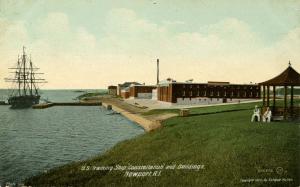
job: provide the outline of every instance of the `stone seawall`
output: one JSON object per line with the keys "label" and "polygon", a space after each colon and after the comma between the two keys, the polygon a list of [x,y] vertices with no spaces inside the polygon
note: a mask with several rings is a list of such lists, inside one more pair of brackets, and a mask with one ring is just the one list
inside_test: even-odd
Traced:
{"label": "stone seawall", "polygon": [[120,113],[122,115],[128,119],[138,124],[142,127],[143,127],[146,132],[148,132],[156,129],[161,127],[161,125],[160,120],[151,120],[147,119],[144,117],[138,114],[133,113],[123,109],[117,106],[112,104],[102,103],[103,106],[107,108],[108,105],[111,105],[113,110]]}

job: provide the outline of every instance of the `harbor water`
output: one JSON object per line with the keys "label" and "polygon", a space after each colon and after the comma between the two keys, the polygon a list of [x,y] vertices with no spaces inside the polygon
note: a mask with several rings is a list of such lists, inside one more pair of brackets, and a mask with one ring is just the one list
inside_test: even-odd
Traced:
{"label": "harbor water", "polygon": [[[40,110],[36,109],[24,109],[12,110],[6,105],[0,105],[0,187],[8,183],[12,184],[21,182],[26,178],[46,171],[52,168],[74,161],[82,160],[103,153],[120,141],[134,137],[145,132],[142,128],[120,115],[106,115],[110,112],[101,107],[95,106],[58,106]],[[82,93],[71,90],[44,90],[41,97],[54,102],[69,102]],[[5,98],[7,95],[7,90],[0,90],[0,98]]]}

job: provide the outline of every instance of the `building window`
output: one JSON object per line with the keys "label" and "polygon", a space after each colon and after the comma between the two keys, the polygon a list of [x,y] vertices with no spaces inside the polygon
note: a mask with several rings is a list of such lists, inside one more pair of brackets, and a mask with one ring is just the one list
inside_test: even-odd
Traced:
{"label": "building window", "polygon": [[199,89],[197,92],[197,96],[201,95],[200,94]]}
{"label": "building window", "polygon": [[190,85],[191,90],[192,89],[192,85]]}
{"label": "building window", "polygon": [[206,96],[206,91],[204,91],[204,96]]}
{"label": "building window", "polygon": [[225,89],[224,95],[226,98],[227,94],[226,90]]}
{"label": "building window", "polygon": [[183,85],[183,88],[185,88],[185,85]]}
{"label": "building window", "polygon": [[183,96],[185,96],[185,91],[183,91]]}
{"label": "building window", "polygon": [[190,92],[190,96],[192,96],[193,95],[191,90]]}

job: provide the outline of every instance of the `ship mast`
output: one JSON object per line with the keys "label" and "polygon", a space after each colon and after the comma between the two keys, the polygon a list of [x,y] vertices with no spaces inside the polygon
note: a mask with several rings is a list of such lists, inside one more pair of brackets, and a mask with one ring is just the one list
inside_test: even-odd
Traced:
{"label": "ship mast", "polygon": [[31,55],[29,59],[27,54],[26,56],[25,50],[25,46],[23,46],[23,54],[20,56],[18,56],[17,67],[13,68],[8,68],[10,69],[14,69],[15,71],[10,73],[12,73],[16,74],[14,78],[5,78],[5,82],[10,82],[17,83],[17,90],[18,88],[17,95],[20,96],[26,96],[30,95],[31,96],[39,96],[38,89],[36,85],[36,84],[41,83],[48,83],[43,79],[37,78],[36,79],[35,74],[44,74],[42,73],[38,73],[36,72],[39,68],[34,67],[33,62],[32,64]]}
{"label": "ship mast", "polygon": [[21,95],[21,80],[20,75],[21,77],[20,72],[21,74],[20,69],[20,58],[18,55],[18,60],[17,69],[15,73],[16,73],[16,76],[18,84],[18,93],[20,97]]}
{"label": "ship mast", "polygon": [[22,74],[23,78],[23,93],[26,97],[27,92],[26,94],[26,59],[25,52],[25,48],[23,45],[23,53],[22,58],[23,66],[23,70]]}
{"label": "ship mast", "polygon": [[32,92],[33,78],[33,71],[32,67],[31,54],[30,57],[30,95],[32,96],[33,95]]}

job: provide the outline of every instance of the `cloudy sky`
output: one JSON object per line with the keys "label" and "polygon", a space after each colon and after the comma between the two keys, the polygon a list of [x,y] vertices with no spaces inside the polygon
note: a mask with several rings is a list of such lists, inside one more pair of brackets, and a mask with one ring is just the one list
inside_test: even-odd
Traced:
{"label": "cloudy sky", "polygon": [[25,45],[27,52],[31,54],[33,62],[40,68],[48,82],[42,88],[104,88],[109,85],[129,81],[136,81],[148,84],[156,84],[156,57],[161,61],[160,79],[165,79],[170,77],[178,81],[183,81],[193,78],[195,82],[220,81],[228,81],[236,83],[262,82],[282,72],[287,67],[289,59],[294,67],[299,73],[300,69],[300,1],[296,0],[277,1],[253,0],[246,1],[224,0],[108,0],[54,0],[50,1],[16,0],[0,0],[0,88],[6,88],[10,86],[2,80],[10,74],[8,68],[16,64],[18,54],[22,53],[22,46]]}

